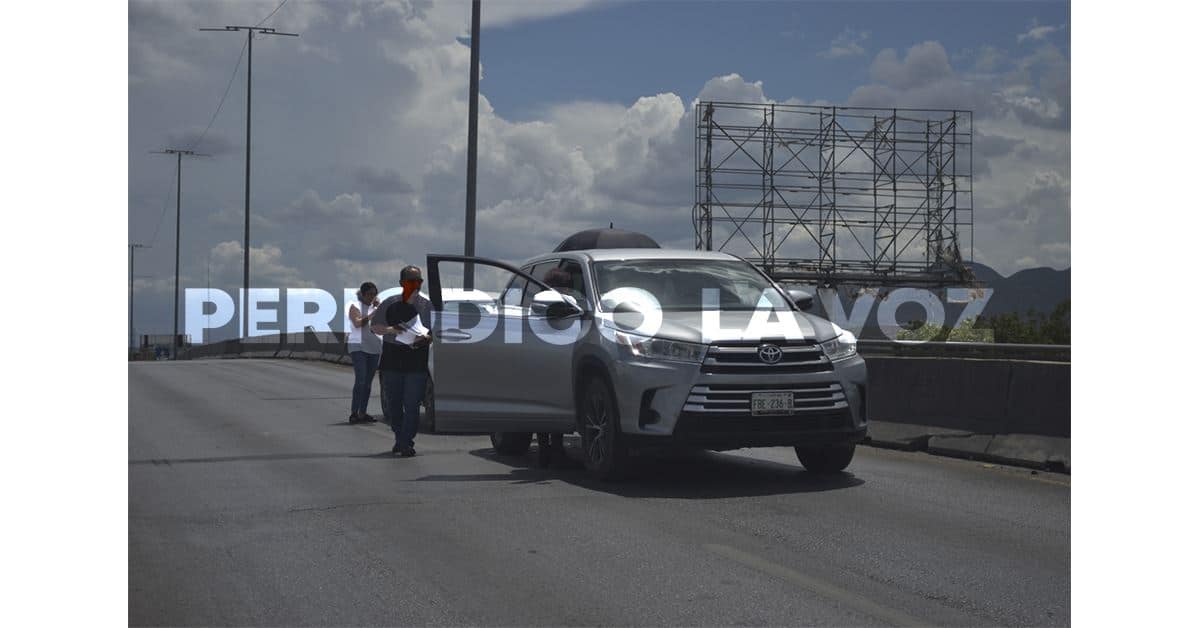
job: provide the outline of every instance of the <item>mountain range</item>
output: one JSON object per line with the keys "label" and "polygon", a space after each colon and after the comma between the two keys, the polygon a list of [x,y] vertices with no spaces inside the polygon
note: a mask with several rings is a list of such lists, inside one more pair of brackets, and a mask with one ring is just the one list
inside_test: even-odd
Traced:
{"label": "mountain range", "polygon": [[978,280],[986,287],[995,290],[984,311],[984,315],[994,315],[1012,312],[1023,314],[1031,310],[1048,314],[1060,303],[1070,298],[1070,268],[1060,270],[1044,267],[1025,269],[1006,277],[986,265],[978,263],[968,263]]}

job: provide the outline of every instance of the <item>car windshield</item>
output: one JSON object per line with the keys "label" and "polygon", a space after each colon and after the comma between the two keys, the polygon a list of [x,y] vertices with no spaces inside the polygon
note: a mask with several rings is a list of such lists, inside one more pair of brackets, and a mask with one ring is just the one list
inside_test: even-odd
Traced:
{"label": "car windshield", "polygon": [[619,288],[633,288],[643,290],[653,295],[658,300],[664,311],[689,311],[702,309],[704,289],[716,290],[721,310],[755,310],[764,295],[773,309],[789,309],[788,300],[770,282],[746,262],[730,260],[678,259],[652,259],[644,260],[601,261],[594,264],[599,296]]}

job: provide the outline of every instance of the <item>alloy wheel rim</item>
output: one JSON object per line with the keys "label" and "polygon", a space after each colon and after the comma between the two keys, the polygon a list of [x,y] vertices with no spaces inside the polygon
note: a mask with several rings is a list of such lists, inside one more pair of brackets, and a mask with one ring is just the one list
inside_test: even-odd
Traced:
{"label": "alloy wheel rim", "polygon": [[585,414],[585,427],[588,431],[587,452],[589,458],[593,463],[602,464],[607,456],[606,434],[609,427],[607,405],[599,394],[593,394],[588,405],[588,410]]}

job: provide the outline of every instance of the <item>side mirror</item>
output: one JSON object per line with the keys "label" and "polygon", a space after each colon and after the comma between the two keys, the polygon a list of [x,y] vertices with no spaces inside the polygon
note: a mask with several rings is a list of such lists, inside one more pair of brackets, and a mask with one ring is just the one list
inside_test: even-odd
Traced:
{"label": "side mirror", "polygon": [[806,291],[797,289],[788,289],[787,293],[789,297],[797,307],[805,311],[809,310],[813,305],[813,296]]}
{"label": "side mirror", "polygon": [[532,314],[543,315],[550,319],[561,319],[580,314],[581,310],[576,304],[574,298],[569,295],[564,295],[554,290],[545,290],[534,295],[531,310]]}

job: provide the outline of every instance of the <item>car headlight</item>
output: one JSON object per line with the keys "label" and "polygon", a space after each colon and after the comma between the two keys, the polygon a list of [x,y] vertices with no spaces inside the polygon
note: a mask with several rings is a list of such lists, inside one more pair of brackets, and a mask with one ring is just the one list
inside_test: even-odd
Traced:
{"label": "car headlight", "polygon": [[666,360],[699,364],[703,361],[708,345],[643,336],[620,331],[614,331],[614,337],[619,345],[628,349],[632,355],[640,358]]}
{"label": "car headlight", "polygon": [[834,362],[851,358],[857,354],[857,340],[853,333],[842,329],[836,325],[832,326],[837,335],[832,339],[826,342],[820,343],[820,347],[831,362]]}

